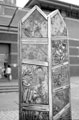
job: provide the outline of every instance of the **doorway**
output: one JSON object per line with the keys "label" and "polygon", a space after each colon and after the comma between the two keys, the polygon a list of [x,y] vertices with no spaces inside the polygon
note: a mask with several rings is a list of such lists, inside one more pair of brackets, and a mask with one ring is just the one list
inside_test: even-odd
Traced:
{"label": "doorway", "polygon": [[9,44],[4,44],[0,43],[0,80],[2,80],[6,78],[5,73],[5,71],[9,61]]}

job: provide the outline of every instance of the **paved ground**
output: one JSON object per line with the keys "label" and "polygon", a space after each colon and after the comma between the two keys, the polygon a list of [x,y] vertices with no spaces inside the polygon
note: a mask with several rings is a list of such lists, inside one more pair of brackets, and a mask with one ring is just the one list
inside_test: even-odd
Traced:
{"label": "paved ground", "polygon": [[71,102],[72,116],[73,120],[79,120],[79,77],[74,77],[72,78],[71,79]]}
{"label": "paved ground", "polygon": [[18,92],[12,92],[10,93],[1,93],[0,96],[0,111],[2,111],[9,110],[7,111],[12,110],[18,110],[18,102],[19,104],[18,100],[19,102],[18,97]]}
{"label": "paved ground", "polygon": [[19,101],[18,103],[19,99],[18,101],[18,92],[13,92],[15,93],[12,92],[10,93],[4,93],[0,94],[0,120],[19,120],[18,111],[19,107],[18,106]]}
{"label": "paved ground", "polygon": [[19,110],[10,110],[8,111],[1,111],[0,114],[0,120],[19,120],[18,111]]}
{"label": "paved ground", "polygon": [[[0,120],[19,120],[18,109],[19,109],[18,105],[19,101],[18,96],[18,92],[13,92],[15,93],[3,93],[1,94],[0,92]],[[79,77],[74,77],[72,78],[71,79],[71,104],[72,116],[73,120],[79,120]]]}

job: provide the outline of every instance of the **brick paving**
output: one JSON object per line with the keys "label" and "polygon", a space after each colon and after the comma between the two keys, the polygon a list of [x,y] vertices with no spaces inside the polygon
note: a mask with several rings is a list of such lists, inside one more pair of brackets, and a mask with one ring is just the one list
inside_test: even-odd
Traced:
{"label": "brick paving", "polygon": [[18,92],[10,92],[12,93],[8,92],[10,93],[0,93],[0,120],[19,120],[19,104],[18,106],[19,102],[19,100],[18,96],[19,98]]}
{"label": "brick paving", "polygon": [[79,77],[72,77],[71,80],[71,106],[72,116],[72,120],[79,120]]}
{"label": "brick paving", "polygon": [[12,110],[8,111],[0,111],[0,120],[19,120],[19,111],[17,110]]}

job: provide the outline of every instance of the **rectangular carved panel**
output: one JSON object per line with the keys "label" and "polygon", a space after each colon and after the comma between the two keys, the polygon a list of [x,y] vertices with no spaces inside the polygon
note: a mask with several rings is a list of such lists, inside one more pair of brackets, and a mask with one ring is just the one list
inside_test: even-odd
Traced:
{"label": "rectangular carved panel", "polygon": [[22,64],[22,79],[23,95],[23,102],[27,104],[48,104],[48,75],[47,71],[48,73],[47,67],[39,66],[32,65]]}
{"label": "rectangular carved panel", "polygon": [[69,103],[69,88],[65,89],[64,89],[55,93],[54,92],[54,97],[53,104],[54,104],[53,111],[54,116],[55,115]]}
{"label": "rectangular carved panel", "polygon": [[22,111],[22,112],[21,116],[22,120],[49,120],[49,113],[48,112],[36,111]]}
{"label": "rectangular carved panel", "polygon": [[66,26],[64,22],[61,18],[61,17],[58,13],[52,17],[51,20],[51,37],[56,36],[67,36],[67,30]]}
{"label": "rectangular carved panel", "polygon": [[42,16],[44,15],[42,15],[36,10],[27,18],[29,19],[25,19],[27,20],[23,23],[22,24],[22,37],[34,37],[43,38],[44,36],[44,38],[48,36],[47,33],[48,33],[47,26],[47,20]]}
{"label": "rectangular carved panel", "polygon": [[27,59],[41,61],[48,61],[47,56],[48,56],[48,52],[47,45],[41,44],[29,44],[31,45],[26,44],[22,44],[22,59],[25,59],[23,60]]}
{"label": "rectangular carved panel", "polygon": [[55,65],[60,64],[66,61],[68,61],[68,49],[67,40],[53,40],[52,43],[52,47],[51,45],[52,49],[52,65]]}
{"label": "rectangular carved panel", "polygon": [[68,73],[69,75],[68,71],[69,73],[68,66],[69,65],[64,65],[66,66],[62,66],[53,70],[52,71],[52,82],[54,86],[54,88],[57,88],[62,86],[70,84],[69,83]]}

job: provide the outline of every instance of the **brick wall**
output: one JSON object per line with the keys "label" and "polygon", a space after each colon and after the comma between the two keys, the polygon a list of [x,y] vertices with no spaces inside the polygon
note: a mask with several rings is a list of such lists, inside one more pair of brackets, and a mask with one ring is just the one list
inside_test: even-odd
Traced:
{"label": "brick wall", "polygon": [[17,79],[18,77],[18,67],[17,63],[18,65],[17,60],[17,34],[5,33],[0,33],[0,43],[4,43],[5,45],[9,44],[10,48],[9,46],[9,64],[11,64],[12,71],[12,75],[13,79]]}
{"label": "brick wall", "polygon": [[[0,5],[0,15],[5,15],[3,14],[8,15],[13,15],[14,11],[13,8],[2,5]],[[7,5],[16,6],[16,0],[0,0],[0,3],[3,4]]]}
{"label": "brick wall", "polygon": [[3,0],[3,3],[10,5],[14,5],[15,7],[16,3],[16,0]]}
{"label": "brick wall", "polygon": [[70,75],[73,76],[79,76],[79,20],[74,19],[70,18],[65,18],[65,21],[68,29],[69,37],[69,50],[70,64]]}

